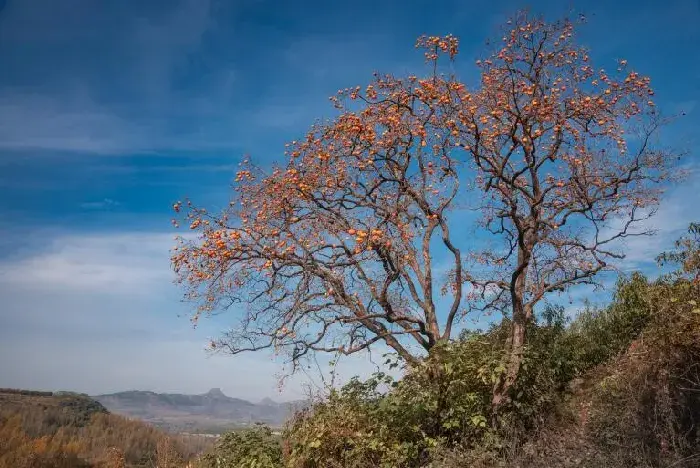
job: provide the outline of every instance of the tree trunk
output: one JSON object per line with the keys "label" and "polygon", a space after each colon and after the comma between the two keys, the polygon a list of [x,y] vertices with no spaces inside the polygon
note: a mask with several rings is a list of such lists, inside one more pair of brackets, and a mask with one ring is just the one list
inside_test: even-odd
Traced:
{"label": "tree trunk", "polygon": [[509,391],[516,382],[520,370],[523,358],[526,338],[526,326],[532,314],[532,307],[524,302],[526,286],[526,280],[531,252],[531,246],[526,244],[525,248],[519,248],[518,255],[518,269],[514,275],[511,284],[512,320],[510,334],[506,343],[506,350],[507,354],[504,372],[500,375],[493,388],[492,401],[492,408],[495,416],[502,405],[510,401]]}
{"label": "tree trunk", "polygon": [[511,327],[511,331],[506,346],[508,354],[505,365],[505,369],[497,381],[493,391],[492,406],[495,413],[505,403],[510,402],[509,391],[516,381],[518,376],[523,358],[526,326],[527,320],[522,301],[513,304],[513,321]]}

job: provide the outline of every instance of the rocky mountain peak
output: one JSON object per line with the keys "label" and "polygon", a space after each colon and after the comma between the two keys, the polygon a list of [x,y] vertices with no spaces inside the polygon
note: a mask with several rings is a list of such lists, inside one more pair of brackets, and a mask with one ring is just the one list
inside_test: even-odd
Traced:
{"label": "rocky mountain peak", "polygon": [[214,398],[227,398],[227,397],[222,391],[220,388],[212,388],[204,395]]}

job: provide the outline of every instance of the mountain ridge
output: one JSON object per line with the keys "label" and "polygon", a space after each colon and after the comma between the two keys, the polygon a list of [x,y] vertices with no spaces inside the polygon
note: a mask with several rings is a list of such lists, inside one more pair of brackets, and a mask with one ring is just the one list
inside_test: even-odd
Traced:
{"label": "mountain ridge", "polygon": [[174,431],[203,432],[221,432],[258,423],[263,423],[276,428],[281,427],[294,412],[307,404],[302,400],[279,403],[266,397],[257,404],[244,399],[226,396],[220,388],[213,388],[202,394],[159,393],[145,390],[132,390],[91,396],[103,405],[111,412],[125,416],[140,419],[155,425]]}

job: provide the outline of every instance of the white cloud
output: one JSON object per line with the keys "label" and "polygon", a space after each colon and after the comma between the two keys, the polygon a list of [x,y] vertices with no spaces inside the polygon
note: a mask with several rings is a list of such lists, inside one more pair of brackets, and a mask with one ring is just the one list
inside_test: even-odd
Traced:
{"label": "white cloud", "polygon": [[669,190],[662,199],[657,214],[639,226],[640,229],[651,229],[655,231],[654,235],[627,238],[624,242],[624,251],[626,256],[621,265],[623,270],[628,271],[639,269],[648,270],[644,273],[652,273],[656,270],[654,261],[657,255],[672,247],[673,242],[684,233],[690,223],[700,219],[700,199],[697,193],[697,188],[700,184],[700,172],[694,166],[690,171],[688,179],[682,184]]}
{"label": "white cloud", "polygon": [[120,206],[120,203],[112,199],[108,198],[104,198],[103,200],[99,201],[89,202],[85,202],[81,204],[81,208],[87,209],[98,210],[107,209],[115,207]]}
{"label": "white cloud", "polygon": [[113,153],[145,148],[144,128],[140,128],[127,120],[98,105],[91,98],[69,95],[57,97],[7,90],[0,97],[0,149],[30,150],[52,150],[103,153]]}
{"label": "white cloud", "polygon": [[175,243],[173,234],[148,233],[128,233],[81,235],[61,235],[50,240],[45,248],[23,258],[17,258],[0,263],[0,282],[24,289],[85,291],[109,294],[147,294],[156,287],[166,286],[174,278],[169,266],[169,250]]}

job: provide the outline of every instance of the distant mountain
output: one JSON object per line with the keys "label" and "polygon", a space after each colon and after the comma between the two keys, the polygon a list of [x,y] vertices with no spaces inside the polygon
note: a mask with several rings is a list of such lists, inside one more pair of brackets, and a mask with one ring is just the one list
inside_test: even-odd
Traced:
{"label": "distant mountain", "polygon": [[305,402],[295,402],[279,403],[267,398],[256,404],[246,400],[226,396],[220,389],[215,388],[204,394],[198,395],[172,394],[163,394],[147,391],[128,391],[111,394],[93,396],[112,413],[140,419],[161,427],[183,432],[219,433],[223,431],[250,425],[259,422],[275,427],[281,427],[294,411],[303,407]]}

